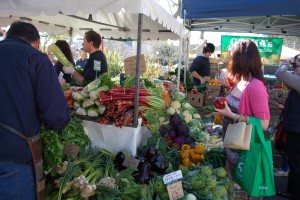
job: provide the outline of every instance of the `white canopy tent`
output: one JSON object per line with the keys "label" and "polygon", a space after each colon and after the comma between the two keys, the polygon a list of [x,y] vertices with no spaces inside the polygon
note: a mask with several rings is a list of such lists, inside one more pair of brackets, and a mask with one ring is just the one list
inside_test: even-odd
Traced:
{"label": "white canopy tent", "polygon": [[19,0],[0,0],[1,4],[0,11],[0,26],[6,26],[16,20],[26,21],[34,24],[42,32],[47,32],[59,34],[69,34],[74,37],[81,36],[88,30],[93,30],[100,33],[102,37],[106,38],[123,39],[137,39],[138,29],[138,13],[144,14],[143,15],[142,40],[171,39],[179,39],[180,31],[180,23],[168,13],[154,0],[105,0],[97,1],[87,0],[83,1],[77,0],[67,0],[63,1],[53,0],[29,0],[25,1]]}
{"label": "white canopy tent", "polygon": [[282,49],[280,58],[281,60],[288,59],[299,54],[300,54],[300,51],[298,51],[294,49],[290,48],[286,46],[282,46]]}
{"label": "white canopy tent", "polygon": [[107,38],[113,37],[125,39],[137,39],[136,83],[134,110],[134,127],[138,127],[138,108],[139,86],[139,73],[141,46],[141,39],[179,39],[181,34],[184,33],[182,25],[154,0],[84,0],[86,1],[78,0],[25,0],[0,0],[1,5],[0,10],[0,25],[7,26],[1,22],[20,20],[26,20],[36,25],[39,31],[48,30],[59,33],[59,31],[66,32],[73,36],[75,32],[79,32],[93,29],[94,31],[98,32],[103,36]]}

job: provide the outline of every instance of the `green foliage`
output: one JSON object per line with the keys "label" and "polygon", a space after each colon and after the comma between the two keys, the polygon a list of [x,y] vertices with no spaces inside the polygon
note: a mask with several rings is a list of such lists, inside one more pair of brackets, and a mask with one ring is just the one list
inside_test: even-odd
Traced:
{"label": "green foliage", "polygon": [[107,50],[109,51],[105,51],[106,59],[107,57],[108,68],[108,72],[111,76],[112,77],[118,76],[120,74],[124,71],[123,68],[124,64],[123,63],[123,59],[121,57],[120,53],[117,52],[113,50]]}
{"label": "green foliage", "polygon": [[[188,69],[187,69],[185,74],[184,69],[185,68],[181,68],[180,73],[180,81],[182,84],[187,90],[187,91],[191,91],[189,90],[193,89],[194,83],[192,82],[192,78],[191,78],[192,76]],[[178,72],[178,68],[176,68],[174,73],[169,73],[169,75],[172,75],[173,74],[177,76]],[[186,85],[184,85],[184,80],[186,80]]]}
{"label": "green foliage", "polygon": [[111,79],[111,75],[108,73],[104,73],[100,75],[101,84],[99,85],[103,86],[107,86],[111,89],[112,88],[114,84],[112,80]]}
{"label": "green foliage", "polygon": [[47,49],[46,48],[52,43],[56,42],[58,40],[65,40],[70,41],[70,36],[66,35],[56,34],[50,33],[46,33],[46,32],[40,35],[41,37],[41,41],[40,50],[43,52],[47,52]]}
{"label": "green foliage", "polygon": [[44,171],[47,171],[54,167],[62,162],[63,152],[64,147],[59,141],[57,132],[42,128],[41,131],[41,136],[43,148],[44,157],[48,159],[44,159],[43,166]]}

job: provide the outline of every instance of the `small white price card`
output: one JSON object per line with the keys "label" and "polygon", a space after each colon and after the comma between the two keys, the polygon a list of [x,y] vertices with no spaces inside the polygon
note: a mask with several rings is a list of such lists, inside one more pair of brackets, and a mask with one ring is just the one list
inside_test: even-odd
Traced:
{"label": "small white price card", "polygon": [[173,172],[165,175],[163,178],[164,184],[168,184],[175,181],[179,179],[182,179],[183,177],[181,170],[179,170],[174,172]]}
{"label": "small white price card", "polygon": [[130,167],[134,169],[137,169],[140,162],[139,160],[134,158],[130,156],[125,156],[125,159],[122,164],[123,166]]}
{"label": "small white price card", "polygon": [[182,185],[182,181],[178,181],[169,185],[167,185],[167,189],[169,196],[170,200],[176,200],[184,196],[184,193]]}

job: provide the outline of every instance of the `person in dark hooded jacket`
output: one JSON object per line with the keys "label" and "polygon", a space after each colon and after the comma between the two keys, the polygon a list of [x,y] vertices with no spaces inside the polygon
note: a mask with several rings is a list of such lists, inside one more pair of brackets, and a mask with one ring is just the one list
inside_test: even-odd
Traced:
{"label": "person in dark hooded jacket", "polygon": [[[285,102],[284,107],[282,118],[283,127],[286,131],[286,137],[287,155],[288,155],[290,171],[288,177],[288,183],[287,192],[291,195],[293,199],[300,199],[300,192],[299,188],[300,180],[300,125],[299,121],[300,119],[300,76],[295,71],[300,69],[300,54],[282,63],[275,73],[278,80],[282,82],[286,85],[291,89]],[[290,73],[287,71],[291,65],[294,69],[294,73]]]}

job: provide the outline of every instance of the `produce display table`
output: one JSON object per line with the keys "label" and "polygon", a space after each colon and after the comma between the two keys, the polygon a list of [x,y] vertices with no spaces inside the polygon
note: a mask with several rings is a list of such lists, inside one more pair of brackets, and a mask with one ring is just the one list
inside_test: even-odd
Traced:
{"label": "produce display table", "polygon": [[129,127],[123,127],[121,128],[114,125],[108,125],[100,124],[97,122],[86,120],[82,122],[85,127],[86,134],[90,137],[92,142],[92,146],[106,149],[111,152],[115,154],[120,151],[124,151],[129,152],[132,156],[136,156],[137,152],[137,148],[140,147],[143,142],[144,141],[151,136],[150,130],[143,126],[141,126],[141,119],[139,119],[139,123],[137,128]]}

